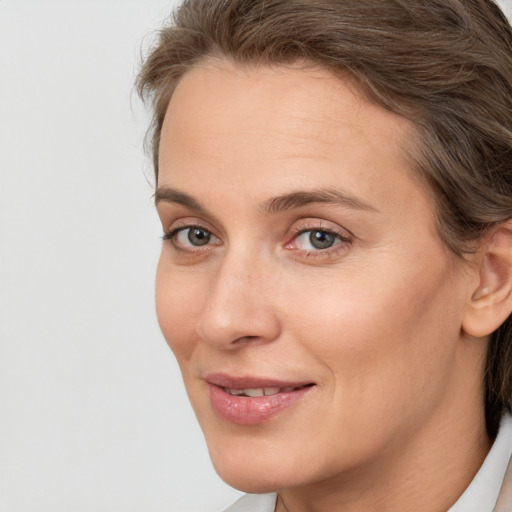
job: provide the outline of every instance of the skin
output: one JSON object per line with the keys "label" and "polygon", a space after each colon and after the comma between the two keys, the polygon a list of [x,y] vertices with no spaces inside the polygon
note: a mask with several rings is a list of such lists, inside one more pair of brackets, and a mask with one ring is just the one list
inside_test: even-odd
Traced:
{"label": "skin", "polygon": [[[164,242],[157,273],[156,304],[161,328],[180,365],[188,394],[203,430],[215,468],[226,482],[247,492],[281,491],[277,510],[365,512],[435,511],[446,511],[467,487],[489,450],[483,414],[482,376],[487,338],[466,335],[462,327],[479,281],[478,271],[449,252],[439,238],[434,219],[432,197],[412,172],[403,148],[413,133],[409,122],[367,101],[352,83],[313,67],[239,68],[227,62],[208,62],[191,70],[180,80],[169,105],[161,137],[157,207],[165,234],[174,231]],[[316,384],[302,400],[262,425],[237,425],[223,420],[212,410],[205,375],[212,372],[311,382]],[[271,199],[299,191],[312,191],[336,188],[351,199],[343,202],[312,202],[295,207],[268,209]],[[333,232],[334,244],[326,249],[314,248],[309,239],[310,230]],[[198,226],[212,235],[208,244],[199,246],[189,242],[187,226]],[[171,189],[187,195],[195,204],[167,192]]]}

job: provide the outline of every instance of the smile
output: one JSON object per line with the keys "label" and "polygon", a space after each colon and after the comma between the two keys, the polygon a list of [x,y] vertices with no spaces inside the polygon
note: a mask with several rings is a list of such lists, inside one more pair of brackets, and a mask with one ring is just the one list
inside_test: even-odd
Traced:
{"label": "smile", "polygon": [[314,383],[284,382],[255,378],[236,378],[223,375],[216,375],[207,377],[210,402],[214,413],[223,420],[233,424],[242,425],[256,425],[264,423],[291,410],[292,406],[298,404],[316,387]]}
{"label": "smile", "polygon": [[236,396],[254,397],[271,396],[276,395],[280,393],[287,393],[292,392],[307,386],[306,384],[305,386],[294,387],[290,386],[281,388],[277,387],[257,388],[234,389],[230,388],[223,388],[225,392],[231,395]]}

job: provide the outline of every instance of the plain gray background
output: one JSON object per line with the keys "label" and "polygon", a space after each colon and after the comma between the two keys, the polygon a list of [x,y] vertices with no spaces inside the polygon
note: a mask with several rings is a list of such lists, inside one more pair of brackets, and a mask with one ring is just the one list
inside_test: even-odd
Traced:
{"label": "plain gray background", "polygon": [[[165,0],[0,0],[0,512],[217,512],[233,501],[240,494],[223,484],[211,468],[205,445],[183,389],[178,368],[158,329],[154,311],[153,282],[161,235],[151,199],[151,166],[141,147],[148,119],[132,88],[144,38],[160,25],[175,1]],[[511,0],[501,0],[501,5],[512,15]]]}
{"label": "plain gray background", "polygon": [[142,152],[142,140],[148,119],[132,88],[144,36],[155,30],[170,11],[172,2],[158,0],[4,0],[0,2],[0,512],[149,512],[153,511],[194,512],[221,510],[239,495],[221,482],[211,467],[205,444],[185,395],[176,364],[158,328],[154,311],[153,284],[161,232],[151,200],[151,165]]}

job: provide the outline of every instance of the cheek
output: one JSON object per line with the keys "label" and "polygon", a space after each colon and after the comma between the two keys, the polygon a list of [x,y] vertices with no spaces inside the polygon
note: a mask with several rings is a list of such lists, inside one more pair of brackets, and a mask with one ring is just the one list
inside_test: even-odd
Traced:
{"label": "cheek", "polygon": [[[307,301],[294,301],[297,310],[294,316],[296,337],[306,346],[332,377],[336,394],[346,400],[360,401],[364,399],[373,404],[386,391],[398,401],[413,397],[433,381],[432,392],[440,391],[449,374],[460,329],[459,308],[456,287],[449,284],[450,268],[441,261],[431,268],[418,269],[416,265],[400,265],[394,274],[390,265],[388,269],[374,267],[372,272],[348,274],[342,279],[331,279],[329,285],[312,287]],[[290,296],[301,296],[296,289]]]}
{"label": "cheek", "polygon": [[194,280],[187,279],[183,274],[172,269],[166,261],[165,251],[163,251],[157,268],[155,297],[157,317],[162,332],[179,363],[190,359],[197,342],[195,331],[198,312],[201,306],[200,301],[201,295],[194,285]]}

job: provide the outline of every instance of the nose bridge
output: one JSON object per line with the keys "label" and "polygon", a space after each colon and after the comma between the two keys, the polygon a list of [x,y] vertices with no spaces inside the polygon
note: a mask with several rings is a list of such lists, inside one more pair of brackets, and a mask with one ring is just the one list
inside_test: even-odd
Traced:
{"label": "nose bridge", "polygon": [[270,274],[263,258],[246,247],[228,250],[217,268],[213,277],[210,282],[207,299],[198,323],[198,333],[204,339],[219,346],[231,346],[242,340],[250,340],[270,341],[278,335],[279,326],[276,314],[271,302],[271,297],[266,291]]}

